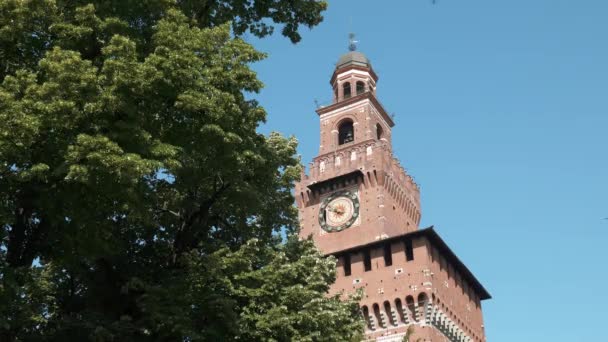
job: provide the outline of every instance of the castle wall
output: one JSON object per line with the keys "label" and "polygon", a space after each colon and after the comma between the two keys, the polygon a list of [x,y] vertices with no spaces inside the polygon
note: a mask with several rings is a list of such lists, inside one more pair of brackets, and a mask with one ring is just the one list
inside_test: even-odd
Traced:
{"label": "castle wall", "polygon": [[431,263],[432,279],[434,287],[434,294],[436,305],[461,329],[476,341],[483,341],[484,332],[480,298],[475,292],[471,285],[454,267],[436,248],[431,248]]}
{"label": "castle wall", "polygon": [[[337,279],[330,291],[330,295],[340,294],[344,297],[355,294],[359,290],[363,290],[363,297],[361,301],[362,312],[367,322],[366,334],[369,339],[386,338],[405,333],[408,326],[413,325],[415,330],[415,338],[421,338],[425,341],[447,341],[446,335],[452,336],[452,341],[484,341],[484,334],[481,325],[481,309],[479,299],[462,275],[458,274],[445,258],[441,259],[429,240],[423,237],[407,238],[370,247],[357,249],[337,255]],[[369,261],[366,268],[366,256],[369,252]],[[350,258],[350,275],[347,264]]]}

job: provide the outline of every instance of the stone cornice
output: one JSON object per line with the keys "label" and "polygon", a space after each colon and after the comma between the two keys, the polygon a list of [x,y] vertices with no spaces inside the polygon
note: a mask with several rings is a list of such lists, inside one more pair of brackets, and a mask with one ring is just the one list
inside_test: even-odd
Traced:
{"label": "stone cornice", "polygon": [[330,255],[339,256],[345,253],[354,253],[369,248],[373,248],[388,243],[405,239],[409,239],[422,236],[427,238],[433,246],[437,248],[463,277],[469,282],[481,300],[491,299],[491,295],[488,292],[474,275],[447,245],[434,229],[434,226],[429,227],[389,238],[384,240],[372,241],[364,245],[360,245],[327,254]]}
{"label": "stone cornice", "polygon": [[389,126],[389,127],[393,127],[395,125],[393,120],[387,113],[383,106],[371,92],[367,92],[351,97],[351,98],[334,103],[328,106],[317,108],[316,113],[320,116],[326,114],[342,107],[350,105],[362,100],[366,99],[370,101],[378,111]]}
{"label": "stone cornice", "polygon": [[351,69],[354,69],[363,71],[368,72],[375,82],[379,81],[378,80],[378,77],[371,67],[367,67],[354,65],[347,65],[347,66],[336,69],[332,75],[330,82],[329,82],[331,86],[335,82],[337,75],[338,75]]}

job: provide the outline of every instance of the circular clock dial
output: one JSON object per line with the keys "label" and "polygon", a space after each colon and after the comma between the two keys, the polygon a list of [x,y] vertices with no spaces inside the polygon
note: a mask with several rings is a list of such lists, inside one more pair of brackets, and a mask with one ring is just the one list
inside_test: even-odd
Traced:
{"label": "circular clock dial", "polygon": [[341,231],[351,226],[357,219],[359,212],[359,202],[356,194],[349,191],[340,191],[331,195],[322,202],[319,215],[319,221],[321,228],[329,232]]}
{"label": "circular clock dial", "polygon": [[329,202],[325,209],[326,221],[328,225],[333,226],[338,226],[342,225],[348,221],[352,217],[354,210],[353,202],[350,198],[341,196],[334,199]]}

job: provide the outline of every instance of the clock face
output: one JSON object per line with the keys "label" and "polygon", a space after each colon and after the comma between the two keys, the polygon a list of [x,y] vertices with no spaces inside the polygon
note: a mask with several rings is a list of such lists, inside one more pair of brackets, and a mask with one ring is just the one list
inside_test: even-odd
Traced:
{"label": "clock face", "polygon": [[338,191],[326,198],[321,205],[319,215],[319,221],[321,228],[328,232],[337,232],[348,228],[357,220],[359,213],[359,201],[356,193],[349,191]]}

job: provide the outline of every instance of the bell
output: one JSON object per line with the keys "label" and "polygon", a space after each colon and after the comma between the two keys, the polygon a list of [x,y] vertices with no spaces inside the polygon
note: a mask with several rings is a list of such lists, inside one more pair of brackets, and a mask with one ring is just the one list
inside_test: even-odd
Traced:
{"label": "bell", "polygon": [[353,136],[352,131],[348,131],[346,134],[345,138],[345,142],[349,142],[353,141]]}

